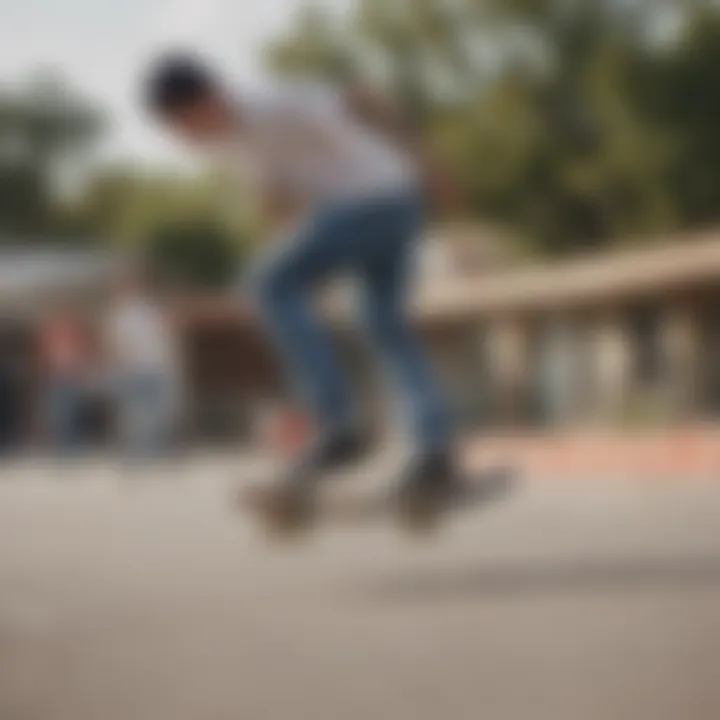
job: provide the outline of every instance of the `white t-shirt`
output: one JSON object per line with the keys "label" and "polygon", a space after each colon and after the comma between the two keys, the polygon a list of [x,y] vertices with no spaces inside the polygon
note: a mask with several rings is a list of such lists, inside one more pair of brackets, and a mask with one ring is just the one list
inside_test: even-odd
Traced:
{"label": "white t-shirt", "polygon": [[151,301],[143,299],[121,301],[111,312],[108,323],[108,334],[117,370],[124,372],[158,372],[167,375],[177,372],[177,356],[174,338],[164,312]]}
{"label": "white t-shirt", "polygon": [[243,184],[260,193],[264,190],[279,191],[303,199],[311,206],[339,200],[350,200],[377,197],[410,189],[417,183],[417,172],[410,157],[379,134],[364,126],[345,110],[338,98],[318,87],[306,85],[283,85],[261,93],[244,93],[237,95],[240,120],[237,136],[219,148],[223,163]]}

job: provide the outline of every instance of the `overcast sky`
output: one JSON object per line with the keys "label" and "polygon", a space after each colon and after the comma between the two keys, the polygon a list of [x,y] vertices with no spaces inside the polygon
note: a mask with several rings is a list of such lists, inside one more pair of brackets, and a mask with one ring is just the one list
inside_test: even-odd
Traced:
{"label": "overcast sky", "polygon": [[[14,82],[36,68],[47,67],[59,70],[84,92],[100,100],[112,113],[114,127],[107,152],[113,156],[128,156],[154,164],[175,157],[176,152],[139,114],[136,103],[138,73],[149,56],[162,47],[184,45],[199,49],[213,57],[226,69],[240,80],[254,82],[259,78],[258,55],[263,43],[284,28],[298,7],[307,4],[306,0],[0,0],[0,83]],[[339,9],[354,0],[313,0],[313,4]]]}

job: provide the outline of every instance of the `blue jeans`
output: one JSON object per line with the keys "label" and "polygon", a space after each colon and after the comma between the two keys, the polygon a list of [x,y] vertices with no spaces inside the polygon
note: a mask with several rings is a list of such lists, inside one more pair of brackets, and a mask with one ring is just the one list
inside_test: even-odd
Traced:
{"label": "blue jeans", "polygon": [[413,192],[372,200],[337,203],[323,208],[278,251],[262,259],[254,275],[254,287],[261,310],[275,336],[288,364],[303,388],[321,429],[330,432],[335,428],[354,424],[353,402],[346,381],[337,364],[329,342],[309,307],[309,296],[319,282],[335,276],[348,274],[357,280],[362,294],[362,310],[369,334],[379,355],[384,359],[407,411],[408,422],[418,450],[424,452],[444,450],[450,442],[450,425],[442,394],[411,328],[405,305],[414,248],[421,233],[423,213],[421,203]]}
{"label": "blue jeans", "polygon": [[47,390],[48,416],[49,432],[52,445],[55,450],[65,453],[69,453],[77,450],[82,441],[81,419],[83,404],[83,390],[79,381],[73,378],[65,377],[56,377],[50,380]]}
{"label": "blue jeans", "polygon": [[119,427],[122,450],[128,456],[134,458],[145,458],[158,456],[167,450],[172,437],[172,391],[166,378],[160,373],[138,371],[133,373],[127,373],[120,379],[118,399]]}

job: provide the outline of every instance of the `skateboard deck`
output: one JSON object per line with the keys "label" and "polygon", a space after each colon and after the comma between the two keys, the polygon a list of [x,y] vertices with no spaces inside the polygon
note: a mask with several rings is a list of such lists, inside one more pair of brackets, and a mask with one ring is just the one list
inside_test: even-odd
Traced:
{"label": "skateboard deck", "polygon": [[413,521],[403,522],[401,510],[396,494],[389,487],[373,488],[346,485],[341,482],[322,484],[311,492],[291,498],[279,492],[277,487],[269,485],[257,485],[244,489],[238,498],[241,507],[255,516],[266,529],[274,533],[292,535],[321,525],[344,526],[362,526],[377,521],[395,518],[405,528],[414,532],[431,530],[447,521],[450,517],[464,511],[477,510],[503,498],[510,493],[517,479],[515,472],[504,467],[466,475],[439,511],[426,518],[417,518]]}

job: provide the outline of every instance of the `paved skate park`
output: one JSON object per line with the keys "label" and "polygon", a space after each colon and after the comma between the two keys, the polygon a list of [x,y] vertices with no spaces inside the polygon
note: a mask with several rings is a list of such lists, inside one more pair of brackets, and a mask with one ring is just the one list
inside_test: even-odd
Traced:
{"label": "paved skate park", "polygon": [[[504,503],[460,517],[436,538],[412,542],[389,524],[322,532],[292,546],[269,541],[230,503],[233,487],[261,476],[265,466],[239,457],[186,459],[181,465],[127,475],[105,460],[74,468],[27,462],[4,468],[0,489],[0,717],[4,720],[213,720],[308,718],[320,720],[457,718],[584,720],[667,720],[716,718],[720,712],[720,488],[716,481],[604,482],[523,480]],[[348,482],[377,481],[379,470]]]}

